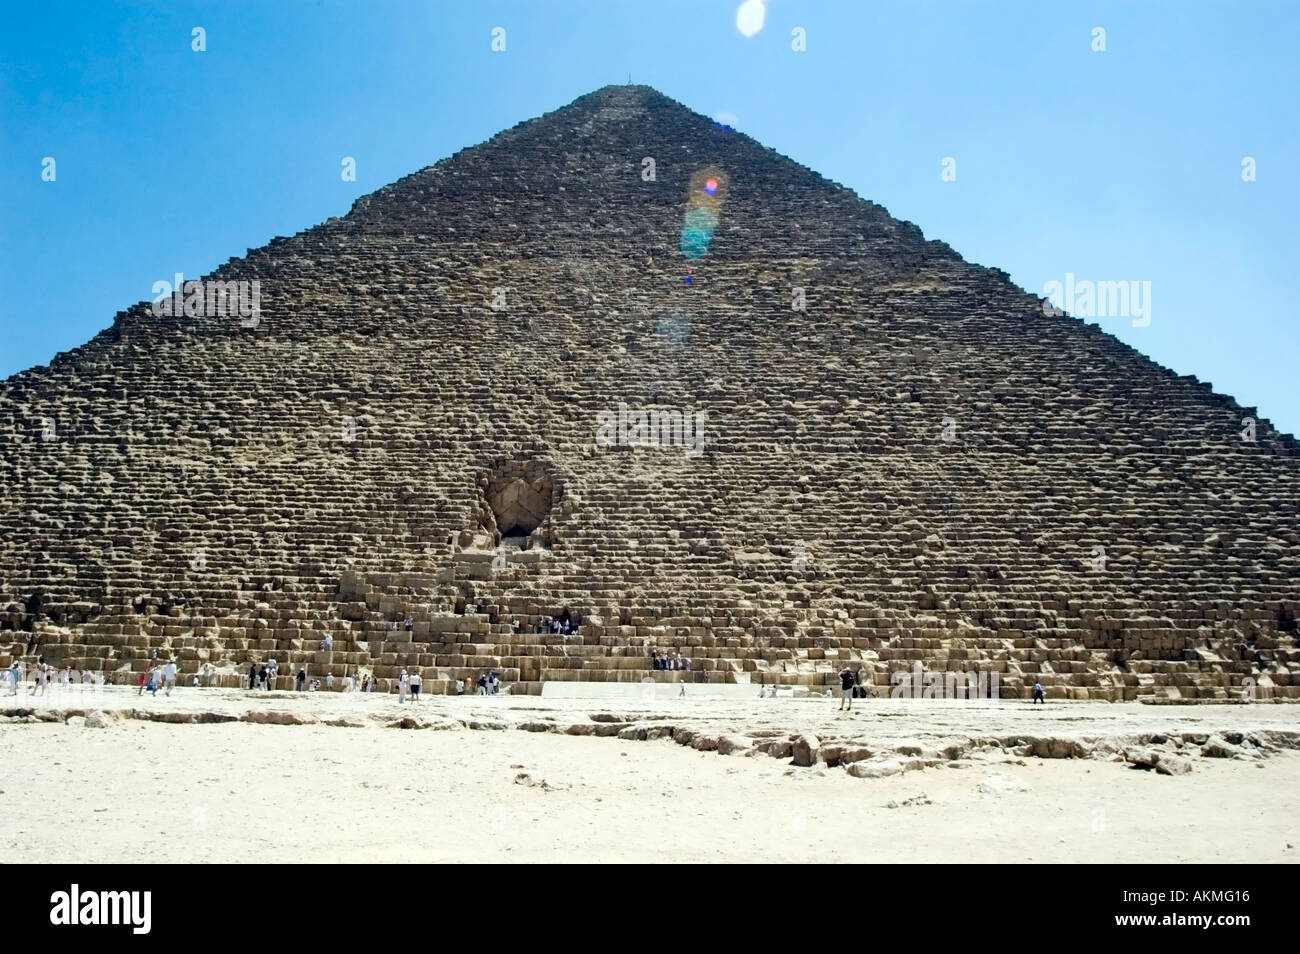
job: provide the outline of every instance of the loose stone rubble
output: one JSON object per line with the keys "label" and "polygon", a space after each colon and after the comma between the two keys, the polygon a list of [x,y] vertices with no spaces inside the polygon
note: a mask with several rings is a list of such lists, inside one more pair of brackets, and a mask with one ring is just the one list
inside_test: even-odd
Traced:
{"label": "loose stone rubble", "polygon": [[[1242,707],[1230,710],[1231,718],[1216,718],[1211,708],[1203,719],[1150,720],[1159,724],[1143,729],[1131,711],[1111,721],[1098,714],[1136,707],[1076,705],[1044,723],[1040,710],[1017,701],[953,714],[941,705],[907,711],[879,706],[861,720],[840,721],[817,700],[791,703],[777,711],[735,702],[719,707],[703,705],[676,714],[645,707],[585,712],[572,706],[520,699],[501,707],[483,699],[434,701],[420,706],[358,697],[343,715],[326,699],[288,692],[193,691],[182,701],[138,700],[130,689],[105,691],[96,708],[41,706],[38,701],[0,698],[0,723],[67,723],[98,731],[115,731],[135,720],[187,725],[246,722],[287,727],[319,725],[398,730],[546,732],[603,739],[655,743],[671,742],[722,758],[774,758],[791,766],[791,771],[834,770],[859,779],[877,779],[924,771],[1024,765],[1026,759],[1075,759],[1109,761],[1171,777],[1192,773],[1203,760],[1231,759],[1262,764],[1283,751],[1300,749],[1300,730],[1277,709],[1278,718],[1251,720]],[[1008,777],[993,771],[979,783],[980,790],[994,795],[1012,791],[997,780]],[[900,734],[889,722],[908,716],[919,735]],[[819,734],[797,726],[820,725]]]}
{"label": "loose stone rubble", "polygon": [[[128,308],[88,344],[0,383],[0,665],[38,659],[131,685],[153,652],[179,659],[183,684],[210,662],[216,686],[237,686],[251,661],[279,660],[278,690],[304,668],[311,678],[371,675],[388,691],[403,667],[419,667],[429,696],[495,667],[516,693],[537,693],[546,681],[755,683],[821,693],[847,663],[885,695],[898,669],[997,673],[1001,698],[1026,698],[1037,681],[1051,700],[1263,701],[1299,699],[1300,445],[1196,377],[1174,375],[1091,324],[1045,314],[1040,300],[842,187],[643,86],[606,87],[359,199],[348,214],[230,260],[207,279],[261,282],[260,320],[154,315],[148,301]],[[622,408],[703,411],[702,451],[596,443],[597,415]],[[687,283],[679,238],[691,178],[707,167],[727,182],[726,210]],[[845,758],[834,740],[755,739],[716,745],[808,761],[831,750],[848,767],[893,757]],[[567,608],[580,627],[575,637],[533,631]],[[651,670],[651,649],[690,659],[690,673]],[[1078,741],[1036,739],[1052,756]]]}

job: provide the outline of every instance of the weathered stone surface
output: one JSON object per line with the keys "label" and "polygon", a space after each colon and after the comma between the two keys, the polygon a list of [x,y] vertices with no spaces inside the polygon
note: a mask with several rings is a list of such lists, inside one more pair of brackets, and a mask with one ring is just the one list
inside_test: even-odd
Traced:
{"label": "weathered stone surface", "polygon": [[1155,766],[1160,756],[1159,752],[1154,749],[1131,747],[1124,750],[1123,755],[1126,761],[1136,766],[1150,768]]}
{"label": "weathered stone surface", "polygon": [[1230,744],[1220,736],[1214,735],[1207,738],[1201,747],[1200,754],[1206,757],[1217,758],[1252,759],[1259,757],[1252,751],[1248,750],[1241,746]]}
{"label": "weathered stone surface", "polygon": [[987,777],[980,782],[979,791],[984,794],[999,795],[1028,792],[1032,790],[1032,786],[1027,782],[1012,776],[995,774]]}
{"label": "weathered stone surface", "polygon": [[859,761],[848,765],[845,770],[853,776],[861,778],[878,778],[901,774],[904,770],[903,763],[896,759],[886,759],[875,761]]}
{"label": "weathered stone surface", "polygon": [[[286,711],[264,710],[253,710],[243,714],[242,721],[260,724],[281,725],[306,725],[318,723],[318,719],[309,715]],[[190,720],[187,714],[185,722]],[[179,716],[184,713],[175,713]]]}
{"label": "weathered stone surface", "polygon": [[756,743],[756,749],[772,757],[783,759],[791,758],[793,753],[793,743],[788,739],[772,739]]}
{"label": "weathered stone surface", "polygon": [[800,766],[811,766],[817,763],[820,747],[820,740],[814,735],[802,734],[792,741],[792,750],[793,764]]}
{"label": "weathered stone surface", "polygon": [[1191,773],[1193,769],[1193,763],[1187,758],[1173,754],[1161,753],[1155,764],[1156,773],[1167,775],[1179,775]]}
{"label": "weathered stone surface", "polygon": [[717,737],[716,750],[721,755],[729,755],[747,752],[753,748],[754,744],[753,740],[743,736],[724,734]]}

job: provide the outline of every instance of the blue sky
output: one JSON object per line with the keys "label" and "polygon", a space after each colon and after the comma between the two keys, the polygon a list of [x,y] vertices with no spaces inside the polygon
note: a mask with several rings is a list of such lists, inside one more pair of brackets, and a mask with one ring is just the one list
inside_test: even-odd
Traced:
{"label": "blue sky", "polygon": [[[0,374],[5,377],[83,343],[177,270],[194,279],[235,255],[347,211],[356,197],[608,83],[644,82],[705,115],[731,114],[739,129],[905,218],[976,263],[999,267],[1032,292],[1063,279],[1151,282],[1151,323],[1101,316],[1098,325],[1179,373],[1196,374],[1293,434],[1300,432],[1296,358],[1297,304],[1285,285],[1297,275],[1300,135],[1296,117],[1300,5],[1294,3],[769,1],[763,30],[746,39],[735,26],[739,0],[608,2],[300,2],[10,5],[0,42]],[[341,157],[357,158],[357,182],[340,180]],[[506,28],[506,52],[491,51],[491,30]],[[191,29],[206,30],[206,52],[191,51]],[[55,158],[56,181],[41,181],[42,159]],[[1242,158],[1255,159],[1257,181],[1242,181]],[[956,181],[940,178],[944,157],[956,159]],[[1106,29],[1106,52],[1092,50],[1095,26]],[[790,48],[796,26],[806,33],[806,52]]]}

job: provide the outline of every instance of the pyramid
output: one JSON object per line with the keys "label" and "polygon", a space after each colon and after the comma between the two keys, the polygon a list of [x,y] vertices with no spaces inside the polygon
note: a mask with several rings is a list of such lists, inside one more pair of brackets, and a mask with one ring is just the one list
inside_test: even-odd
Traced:
{"label": "pyramid", "polygon": [[[385,687],[403,665],[424,667],[427,693],[495,666],[516,691],[537,692],[546,681],[629,682],[680,676],[651,669],[652,650],[690,658],[692,681],[772,683],[821,691],[846,661],[885,688],[899,668],[997,671],[1003,696],[1024,696],[1037,680],[1057,698],[1164,701],[1299,698],[1300,447],[1249,408],[1156,364],[1095,326],[1052,312],[997,270],[971,264],[875,204],[645,86],[608,86],[359,199],[347,215],[246,253],[205,276],[191,309],[170,299],[133,305],[88,344],[0,384],[0,604],[5,652],[131,681],[153,649],[180,657],[184,678],[210,661],[232,686],[237,667],[275,655],[282,673],[373,673]],[[578,633],[540,632],[567,609]]]}

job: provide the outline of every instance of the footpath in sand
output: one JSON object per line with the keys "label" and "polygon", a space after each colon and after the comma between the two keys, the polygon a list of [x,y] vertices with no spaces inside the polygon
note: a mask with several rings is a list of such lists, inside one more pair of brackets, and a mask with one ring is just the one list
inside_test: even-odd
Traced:
{"label": "footpath in sand", "polygon": [[837,700],[664,698],[605,702],[531,697],[434,697],[400,706],[395,695],[262,693],[188,688],[155,699],[124,686],[0,698],[0,756],[7,767],[2,795],[20,810],[0,838],[0,861],[844,861],[1152,861],[1291,862],[1300,856],[1300,710],[1285,705],[1175,706],[1087,703],[1038,706],[1007,700],[986,704],[870,699],[842,715]]}

